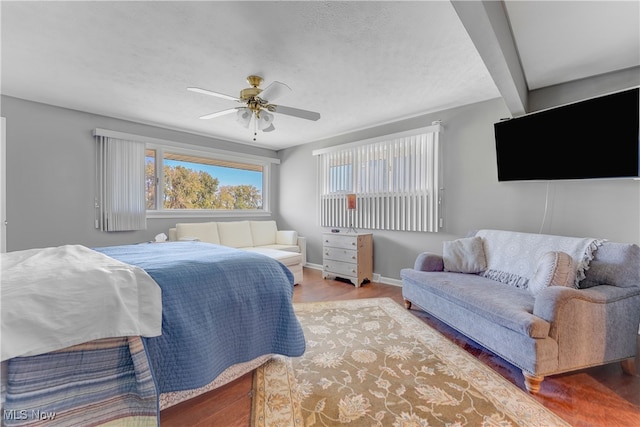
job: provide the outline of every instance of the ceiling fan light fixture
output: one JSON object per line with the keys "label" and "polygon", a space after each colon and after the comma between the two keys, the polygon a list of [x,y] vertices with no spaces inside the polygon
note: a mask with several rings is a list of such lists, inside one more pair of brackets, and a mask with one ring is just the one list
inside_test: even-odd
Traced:
{"label": "ceiling fan light fixture", "polygon": [[270,126],[264,129],[263,128],[263,132],[270,132],[275,130],[275,128],[273,124],[274,123],[270,124]]}
{"label": "ceiling fan light fixture", "polygon": [[237,122],[244,126],[246,128],[248,128],[250,124],[252,115],[253,115],[252,111],[248,108],[239,108],[237,114]]}
{"label": "ceiling fan light fixture", "polygon": [[266,130],[267,128],[272,127],[273,127],[273,120],[274,116],[270,113],[265,110],[261,110],[259,114],[260,115],[256,115],[257,119],[257,126],[259,130],[267,131]]}

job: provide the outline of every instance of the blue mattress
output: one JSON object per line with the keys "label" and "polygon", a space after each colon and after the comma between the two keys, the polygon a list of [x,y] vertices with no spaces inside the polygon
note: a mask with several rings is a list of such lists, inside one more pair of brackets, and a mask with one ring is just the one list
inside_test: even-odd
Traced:
{"label": "blue mattress", "polygon": [[192,389],[204,386],[233,364],[249,361],[261,355],[274,353],[294,357],[302,355],[305,349],[304,335],[292,308],[293,274],[278,261],[263,255],[217,245],[198,242],[166,242],[168,243],[115,246],[94,249],[120,261],[143,268],[162,288],[162,336],[142,339],[159,393]]}

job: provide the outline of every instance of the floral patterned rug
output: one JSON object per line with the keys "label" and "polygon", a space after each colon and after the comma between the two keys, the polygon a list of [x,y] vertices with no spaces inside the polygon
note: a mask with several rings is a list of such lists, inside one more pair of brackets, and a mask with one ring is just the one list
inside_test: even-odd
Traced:
{"label": "floral patterned rug", "polygon": [[356,300],[294,304],[295,311],[304,329],[307,345],[305,355],[297,358],[275,357],[257,369],[254,378],[252,427],[302,427],[347,425],[358,426],[426,427],[431,426],[565,426],[569,425],[521,390],[411,314],[388,297]]}

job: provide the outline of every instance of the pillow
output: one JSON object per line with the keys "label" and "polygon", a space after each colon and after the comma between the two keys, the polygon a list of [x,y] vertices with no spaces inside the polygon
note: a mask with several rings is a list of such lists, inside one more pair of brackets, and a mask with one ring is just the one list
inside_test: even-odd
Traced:
{"label": "pillow", "polygon": [[538,262],[535,273],[529,281],[528,288],[531,293],[536,296],[544,289],[550,286],[559,286],[574,287],[574,283],[577,269],[575,262],[570,255],[564,252],[551,251],[544,254]]}
{"label": "pillow", "polygon": [[483,245],[482,238],[478,236],[473,237],[463,238],[452,241],[447,241],[443,242],[443,255],[444,271],[464,273],[478,273],[487,269],[487,265]]}

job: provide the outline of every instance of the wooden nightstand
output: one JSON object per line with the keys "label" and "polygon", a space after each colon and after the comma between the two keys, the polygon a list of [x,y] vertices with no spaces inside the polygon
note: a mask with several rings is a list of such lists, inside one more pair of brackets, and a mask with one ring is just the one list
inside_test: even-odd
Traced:
{"label": "wooden nightstand", "polygon": [[349,280],[358,288],[365,279],[373,280],[373,237],[372,233],[329,233],[323,233],[323,279],[331,276],[344,278]]}

